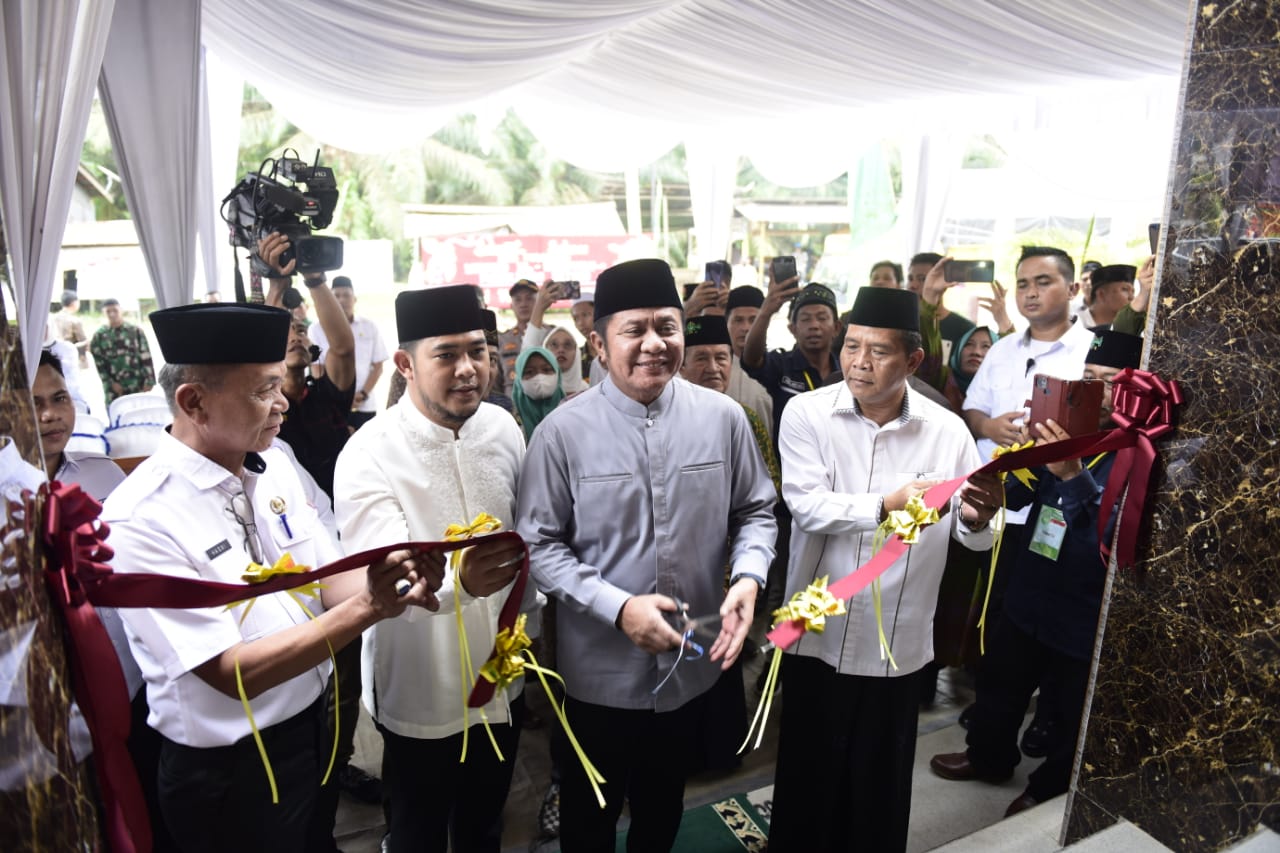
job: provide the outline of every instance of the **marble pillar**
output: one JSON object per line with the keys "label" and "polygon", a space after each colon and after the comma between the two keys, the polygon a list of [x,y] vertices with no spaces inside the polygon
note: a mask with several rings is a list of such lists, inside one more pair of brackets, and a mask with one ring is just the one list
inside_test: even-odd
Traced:
{"label": "marble pillar", "polygon": [[1197,1],[1193,7],[1180,128],[1175,148],[1159,283],[1147,328],[1147,368],[1180,381],[1187,395],[1176,434],[1161,445],[1162,461],[1148,506],[1150,530],[1140,547],[1138,569],[1114,576],[1080,758],[1063,837],[1071,842],[1124,818],[1176,851],[1216,851],[1265,827],[1280,828],[1280,86],[1280,0]]}

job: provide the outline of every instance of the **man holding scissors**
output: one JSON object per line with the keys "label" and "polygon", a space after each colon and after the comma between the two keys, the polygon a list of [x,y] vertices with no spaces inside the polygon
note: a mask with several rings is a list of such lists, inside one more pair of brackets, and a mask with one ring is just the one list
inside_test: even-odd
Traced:
{"label": "man holding scissors", "polygon": [[[557,615],[558,663],[568,689],[567,714],[586,754],[604,776],[605,808],[601,809],[576,758],[562,755],[561,838],[564,852],[613,850],[616,823],[625,798],[630,800],[629,851],[669,851],[682,819],[686,761],[697,751],[702,728],[712,716],[720,674],[738,658],[775,547],[774,490],[741,406],[726,396],[677,379],[684,349],[682,305],[669,266],[658,259],[625,262],[602,272],[597,281],[593,345],[608,364],[608,378],[552,412],[533,435],[521,477],[518,530],[530,547],[532,573],[540,588],[564,602]],[[676,598],[688,603],[688,615],[719,614],[718,631],[703,660],[679,661],[687,652],[685,639],[667,620],[677,609]],[[726,561],[730,565],[728,593],[724,588]]]}

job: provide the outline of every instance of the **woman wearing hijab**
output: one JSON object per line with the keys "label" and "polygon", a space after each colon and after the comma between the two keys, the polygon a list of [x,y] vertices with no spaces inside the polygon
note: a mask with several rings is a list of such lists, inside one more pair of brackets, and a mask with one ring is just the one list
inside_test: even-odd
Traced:
{"label": "woman wearing hijab", "polygon": [[587,389],[588,385],[581,375],[580,353],[577,342],[566,329],[554,326],[545,339],[543,346],[552,353],[561,376],[561,386],[566,397],[571,397]]}
{"label": "woman wearing hijab", "polygon": [[512,398],[527,441],[531,438],[535,428],[566,397],[562,385],[562,372],[554,355],[545,347],[533,347],[522,350],[517,359],[515,370],[516,379],[512,392]]}
{"label": "woman wearing hijab", "polygon": [[965,395],[973,378],[993,343],[995,338],[990,329],[984,326],[979,326],[967,330],[958,340],[956,346],[952,349],[949,360],[949,369],[945,393],[955,412],[961,412]]}

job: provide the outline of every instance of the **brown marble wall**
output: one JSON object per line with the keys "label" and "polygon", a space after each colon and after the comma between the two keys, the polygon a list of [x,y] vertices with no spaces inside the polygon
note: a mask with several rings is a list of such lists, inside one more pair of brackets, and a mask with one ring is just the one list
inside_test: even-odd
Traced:
{"label": "brown marble wall", "polygon": [[1162,445],[1163,466],[1148,504],[1152,530],[1140,550],[1140,569],[1114,578],[1080,765],[1069,808],[1065,837],[1070,842],[1124,818],[1175,850],[1218,850],[1264,826],[1280,828],[1280,87],[1280,0],[1200,1],[1195,9],[1179,137],[1173,166],[1163,263],[1153,320],[1149,324],[1148,369],[1182,382],[1187,397],[1176,436]]}

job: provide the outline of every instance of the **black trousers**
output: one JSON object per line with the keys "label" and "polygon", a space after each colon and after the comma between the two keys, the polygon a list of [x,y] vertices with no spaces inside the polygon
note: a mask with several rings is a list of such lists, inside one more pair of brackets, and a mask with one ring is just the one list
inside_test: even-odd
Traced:
{"label": "black trousers", "polygon": [[390,853],[447,853],[451,842],[453,853],[497,853],[501,850],[502,814],[511,782],[524,714],[524,700],[521,695],[511,702],[511,723],[491,726],[506,761],[498,761],[482,725],[471,726],[466,761],[461,763],[462,733],[441,739],[424,739],[400,736],[379,725],[384,742],[382,774],[390,811]]}
{"label": "black trousers", "polygon": [[917,735],[920,672],[891,678],[842,675],[821,660],[795,655],[786,655],[782,667],[783,702],[770,832],[770,850],[776,853],[835,853],[841,851],[888,853],[906,850],[910,810],[912,773]]}
{"label": "black trousers", "polygon": [[1022,757],[1017,743],[1018,733],[1033,692],[1043,679],[1053,681],[1054,689],[1041,695],[1041,701],[1054,702],[1054,717],[1064,724],[1064,735],[1039,767],[1030,774],[1027,792],[1039,802],[1067,792],[1091,665],[1089,661],[1070,657],[1043,644],[1001,615],[987,641],[987,651],[978,673],[976,685],[977,698],[967,734],[968,756],[973,766],[983,772],[1002,775],[1012,771]]}
{"label": "black trousers", "polygon": [[178,848],[186,853],[220,853],[231,850],[270,853],[303,853],[307,848],[306,832],[318,790],[320,742],[326,729],[321,720],[323,701],[317,701],[308,710],[260,731],[274,773],[280,801],[273,805],[266,773],[253,738],[248,736],[232,746],[209,748],[188,747],[164,738],[161,746],[157,785],[159,803],[166,825]]}
{"label": "black trousers", "polygon": [[[335,707],[338,711],[339,728],[337,734],[338,746],[332,772],[327,783],[321,787],[309,829],[308,846],[309,853],[323,853],[337,849],[332,837],[341,790],[338,781],[338,774],[349,762],[354,752],[354,737],[360,709],[362,637],[357,636],[353,641],[335,653],[338,677],[336,685],[332,675],[325,691],[325,731],[330,739],[334,737],[333,723]],[[333,740],[328,740],[322,752],[321,777],[327,765]]]}
{"label": "black trousers", "polygon": [[170,835],[161,813],[157,789],[159,761],[164,738],[148,725],[149,708],[145,684],[133,698],[131,705],[131,723],[128,746],[150,816],[153,853],[170,853],[178,849]]}
{"label": "black trousers", "polygon": [[707,707],[705,694],[670,712],[610,708],[567,698],[566,715],[588,758],[606,779],[602,789],[607,802],[604,810],[599,807],[579,760],[563,738],[557,744],[561,778],[561,844],[563,853],[612,853],[624,800],[629,800],[631,821],[626,848],[629,853],[662,853],[672,848],[682,819],[685,782],[691,766],[699,760],[700,732]]}

